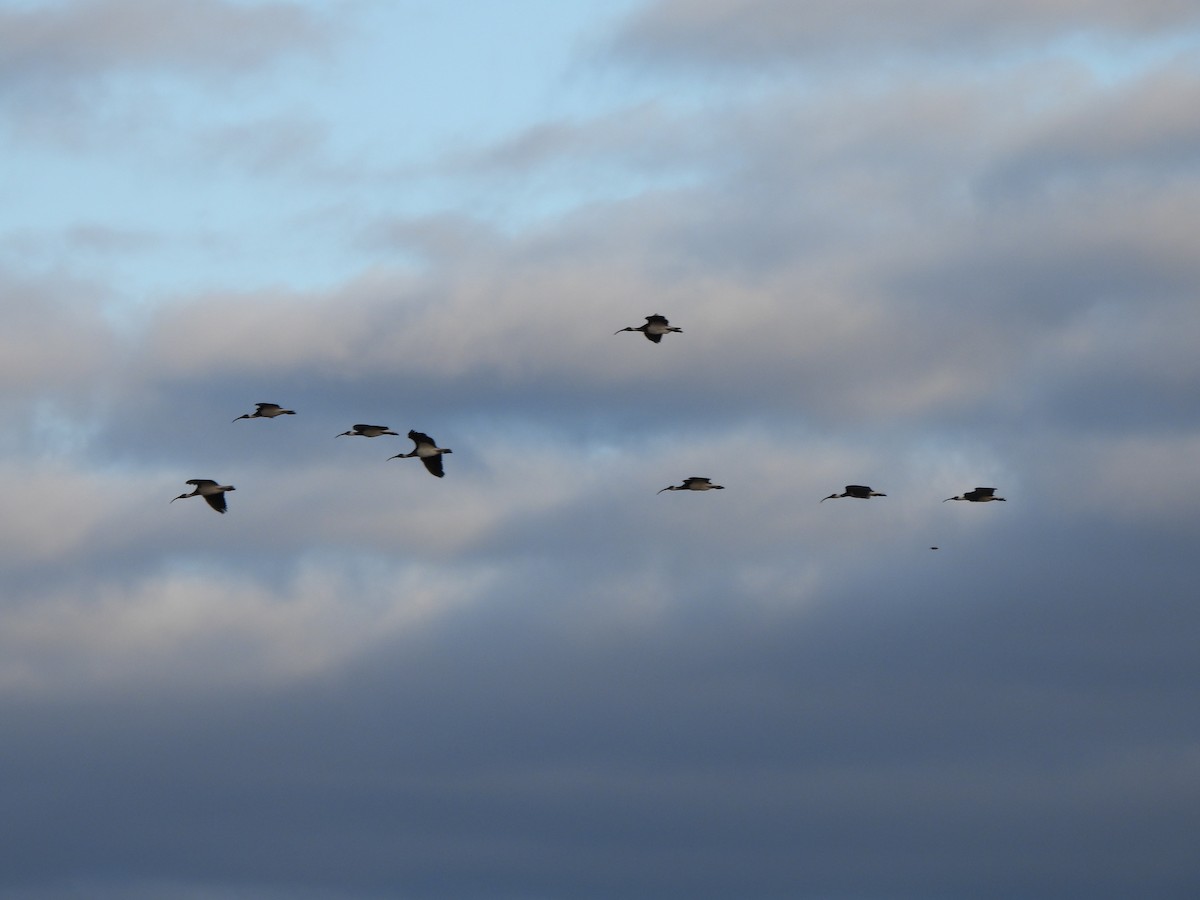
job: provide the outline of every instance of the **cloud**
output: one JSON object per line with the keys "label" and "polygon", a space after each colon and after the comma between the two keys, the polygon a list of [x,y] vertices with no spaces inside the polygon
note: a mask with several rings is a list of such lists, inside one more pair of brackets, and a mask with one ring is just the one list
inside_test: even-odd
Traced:
{"label": "cloud", "polygon": [[[0,674],[0,692],[13,696],[52,696],[75,693],[83,683],[99,693],[126,690],[225,690],[238,685],[260,686],[307,680],[328,672],[396,631],[420,627],[478,596],[487,576],[452,577],[418,565],[397,567],[382,560],[338,561],[319,555],[299,561],[285,584],[269,584],[199,559],[120,580],[72,579],[65,584],[7,604],[0,614],[4,624],[5,662]],[[356,597],[353,613],[344,605],[347,595]]]}
{"label": "cloud", "polygon": [[6,405],[18,400],[34,400],[58,393],[71,394],[95,383],[100,372],[109,372],[115,360],[117,341],[100,313],[101,305],[112,296],[104,284],[62,273],[40,276],[26,276],[0,268],[0,302],[3,306],[7,326],[0,335],[0,382],[9,388]]}
{"label": "cloud", "polygon": [[175,69],[212,73],[246,71],[269,63],[284,53],[321,46],[326,41],[316,20],[304,6],[286,2],[246,4],[215,0],[183,0],[173,5],[172,16],[162,16],[154,6],[135,0],[70,0],[62,2],[15,8],[0,13],[0,56],[5,60],[0,75],[11,88],[26,80],[37,82],[76,81],[123,71]]}
{"label": "cloud", "polygon": [[9,109],[11,136],[79,151],[146,141],[163,130],[182,104],[178,96],[168,101],[171,82],[209,87],[263,72],[282,59],[299,55],[314,57],[327,50],[336,31],[335,19],[315,15],[310,8],[292,2],[240,3],[223,0],[182,0],[173,4],[170,17],[154,5],[134,0],[64,0],[0,10],[0,103]]}
{"label": "cloud", "polygon": [[632,16],[617,33],[612,44],[620,55],[651,65],[676,62],[761,68],[776,63],[826,63],[841,58],[862,59],[867,55],[969,58],[973,52],[1041,45],[1080,34],[1133,39],[1169,36],[1180,29],[1194,28],[1198,20],[1196,8],[1185,0],[1165,0],[1136,4],[1118,0],[1054,0],[1050,3],[1033,0],[1003,4],[931,0],[900,5],[884,0],[844,3],[833,0],[806,0],[802,5],[781,0],[658,0]]}
{"label": "cloud", "polygon": [[[109,318],[99,308],[132,292],[121,276],[163,248],[158,235],[88,218],[56,235],[31,227],[7,243],[6,518],[0,529],[0,688],[9,856],[0,895],[255,897],[676,897],[1185,896],[1195,880],[1195,595],[1198,272],[1187,236],[1196,197],[1193,128],[1183,117],[1196,81],[1183,56],[1111,80],[1042,51],[1085,19],[1132,36],[1192,20],[1181,6],[1018,4],[982,10],[977,25],[933,3],[911,6],[914,33],[964,36],[987,26],[1025,58],[946,79],[941,59],[891,71],[885,83],[824,69],[820,91],[790,79],[642,83],[652,102],[515,126],[509,138],[424,167],[470,201],[412,215],[385,190],[362,205],[333,172],[295,166],[321,209],[337,209],[345,275],[318,275],[305,253],[266,254],[288,276],[246,287],[229,269],[170,268],[170,285]],[[288,137],[317,150],[326,136],[268,103],[261,133],[214,130],[199,156],[267,169],[289,165]],[[424,430],[452,449],[444,480],[401,458],[407,438],[335,438],[357,421]],[[752,7],[651,5],[632,28],[668,20],[690,58],[743,58],[745,33],[716,49],[676,28],[682,18]],[[252,178],[255,228],[207,223],[229,246],[251,244],[258,227],[294,224]],[[227,516],[177,496],[197,476],[236,484]],[[657,345],[618,329],[657,311],[684,329]],[[754,71],[772,77],[772,54],[808,52],[783,20]],[[711,476],[728,489],[708,494],[655,493],[689,475]],[[809,4],[814,41],[839,35],[831,7]],[[887,498],[818,502],[847,483],[869,483]],[[999,487],[1004,504],[942,502],[979,484]],[[298,410],[277,420],[232,420],[262,400]],[[784,8],[757,5],[754,29]],[[581,181],[569,203],[544,199]]]}

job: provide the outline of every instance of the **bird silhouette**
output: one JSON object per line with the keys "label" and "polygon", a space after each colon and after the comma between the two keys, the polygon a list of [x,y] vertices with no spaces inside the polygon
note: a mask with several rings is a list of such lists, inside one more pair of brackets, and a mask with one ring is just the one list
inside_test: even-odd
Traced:
{"label": "bird silhouette", "polygon": [[657,344],[661,341],[663,335],[671,332],[682,333],[682,329],[670,325],[666,317],[657,314],[646,317],[645,325],[635,327],[630,326],[619,330],[613,334],[619,334],[623,332],[641,332],[649,340]]}
{"label": "bird silhouette", "polygon": [[182,494],[174,498],[169,502],[196,496],[203,496],[209,506],[219,513],[224,514],[227,510],[225,493],[236,490],[233,485],[221,485],[212,479],[193,479],[185,482],[195,487],[191,493]]}
{"label": "bird silhouette", "polygon": [[430,473],[440,478],[444,476],[442,455],[453,453],[449,448],[437,448],[435,440],[425,434],[411,429],[408,433],[408,437],[414,441],[414,449],[406,454],[398,454],[388,459],[401,458],[419,458]]}
{"label": "bird silhouette", "polygon": [[848,497],[860,499],[868,499],[871,497],[884,497],[888,495],[872,490],[869,486],[859,485],[846,485],[844,493],[839,494],[835,493],[823,498],[820,502],[830,499],[843,498]]}
{"label": "bird silhouette", "polygon": [[694,476],[685,479],[681,485],[665,487],[656,493],[661,493],[665,491],[696,491],[721,490],[725,488],[720,485],[712,484],[710,478]]}
{"label": "bird silhouette", "polygon": [[295,411],[281,408],[278,404],[272,403],[256,403],[257,410],[254,413],[244,414],[233,420],[235,422],[241,419],[260,418],[273,418],[280,415],[294,415]]}
{"label": "bird silhouette", "polygon": [[398,436],[398,433],[390,430],[388,426],[364,424],[355,424],[351,430],[335,436],[362,436],[371,438],[383,435],[389,435]]}
{"label": "bird silhouette", "polygon": [[947,502],[950,500],[974,502],[1005,501],[1006,498],[995,496],[996,488],[990,487],[976,487],[975,489],[960,495],[949,498],[941,502]]}

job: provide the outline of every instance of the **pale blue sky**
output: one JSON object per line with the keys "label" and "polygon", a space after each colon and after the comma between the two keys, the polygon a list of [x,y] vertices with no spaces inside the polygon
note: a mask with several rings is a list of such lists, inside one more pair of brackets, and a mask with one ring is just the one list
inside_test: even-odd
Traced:
{"label": "pale blue sky", "polygon": [[[104,75],[63,102],[65,116],[80,115],[92,126],[82,138],[73,127],[56,121],[54,134],[39,120],[32,140],[8,132],[0,229],[18,237],[39,237],[37,252],[19,255],[21,264],[54,268],[69,253],[74,268],[119,266],[120,282],[141,299],[171,290],[280,284],[301,288],[343,279],[373,260],[346,225],[364,217],[426,214],[454,208],[517,222],[592,193],[586,184],[561,185],[548,197],[483,178],[462,183],[442,168],[542,121],[593,116],[636,101],[640,87],[628,77],[605,78],[592,57],[627,3],[537,1],[520,3],[313,3],[328,43],[314,56],[286,57],[247,77],[205,77],[137,67]],[[154,246],[133,260],[114,259],[113,247],[56,246],[53,235],[78,227],[111,230],[133,238],[153,236]]]}

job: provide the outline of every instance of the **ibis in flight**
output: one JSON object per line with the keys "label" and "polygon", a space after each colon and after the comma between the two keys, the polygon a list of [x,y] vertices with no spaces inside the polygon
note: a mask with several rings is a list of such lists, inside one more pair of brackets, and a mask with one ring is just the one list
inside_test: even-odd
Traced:
{"label": "ibis in flight", "polygon": [[619,330],[613,334],[619,334],[623,332],[641,332],[649,340],[655,343],[659,343],[663,335],[672,332],[682,333],[682,329],[670,325],[668,319],[661,315],[656,314],[647,317],[644,325],[637,327],[627,327]]}
{"label": "ibis in flight", "polygon": [[260,418],[272,418],[282,415],[293,415],[296,413],[292,410],[284,409],[277,404],[273,403],[256,403],[257,410],[254,413],[244,414],[233,420],[235,422],[241,419]]}
{"label": "ibis in flight", "polygon": [[221,485],[210,479],[192,479],[185,483],[194,486],[194,490],[190,493],[181,494],[170,501],[197,496],[202,496],[211,507],[219,513],[224,514],[227,508],[225,493],[236,490],[233,485]]}
{"label": "ibis in flight", "polygon": [[710,478],[693,476],[685,479],[681,485],[665,487],[656,493],[661,493],[665,491],[696,491],[721,490],[725,488],[720,485],[713,484]]}
{"label": "ibis in flight", "polygon": [[825,502],[823,500],[849,497],[860,499],[868,499],[872,497],[883,497],[888,495],[883,493],[877,492],[868,486],[860,485],[846,485],[844,493],[839,494],[835,493],[824,498],[819,502]]}
{"label": "ibis in flight", "polygon": [[420,458],[426,469],[433,475],[440,478],[444,476],[442,455],[452,453],[452,449],[436,447],[436,441],[427,435],[410,429],[408,436],[414,443],[414,449],[406,454],[398,454],[389,458]]}
{"label": "ibis in flight", "polygon": [[371,438],[383,435],[391,435],[398,436],[398,433],[391,430],[387,426],[381,425],[359,424],[355,424],[351,430],[336,436],[362,436]]}
{"label": "ibis in flight", "polygon": [[950,500],[976,502],[1005,501],[1006,498],[995,496],[996,487],[977,487],[973,490],[960,495],[949,498],[941,502],[947,502]]}

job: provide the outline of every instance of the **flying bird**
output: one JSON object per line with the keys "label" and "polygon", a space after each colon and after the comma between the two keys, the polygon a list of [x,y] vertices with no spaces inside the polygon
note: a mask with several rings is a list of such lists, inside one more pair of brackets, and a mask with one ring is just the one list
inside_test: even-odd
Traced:
{"label": "flying bird", "polygon": [[870,486],[858,485],[846,485],[844,493],[839,494],[835,493],[823,498],[820,502],[830,499],[843,498],[848,497],[860,499],[868,499],[871,497],[884,497],[888,495],[873,490]]}
{"label": "flying bird", "polygon": [[646,324],[638,327],[627,327],[619,330],[613,334],[619,334],[623,332],[642,332],[647,339],[657,344],[661,341],[663,335],[672,332],[682,333],[682,329],[670,325],[666,317],[657,314],[646,317]]}
{"label": "flying bird", "polygon": [[693,476],[685,479],[681,485],[665,487],[656,493],[661,493],[665,491],[682,491],[684,490],[693,491],[721,490],[725,488],[720,485],[712,484],[710,478]]}
{"label": "flying bird", "polygon": [[398,454],[389,458],[420,458],[426,469],[433,475],[440,478],[444,476],[442,455],[452,453],[452,449],[436,447],[436,441],[427,435],[410,429],[407,436],[414,441],[414,449],[406,454]]}
{"label": "flying bird", "polygon": [[244,414],[233,420],[235,422],[241,419],[260,418],[273,418],[280,415],[294,415],[295,411],[281,408],[278,404],[272,403],[255,403],[257,408],[255,412],[250,414]]}
{"label": "flying bird", "polygon": [[191,493],[182,494],[174,498],[169,502],[196,496],[202,496],[211,507],[219,513],[224,514],[227,510],[225,493],[236,490],[233,485],[221,485],[210,479],[193,479],[185,482],[195,487]]}
{"label": "flying bird", "polygon": [[381,425],[359,424],[355,424],[351,430],[335,436],[362,436],[371,438],[383,435],[391,435],[398,436],[398,433],[391,430],[387,426]]}
{"label": "flying bird", "polygon": [[996,488],[990,487],[977,487],[973,490],[960,495],[949,498],[941,502],[947,502],[950,500],[976,502],[1005,501],[1006,498],[995,496]]}

